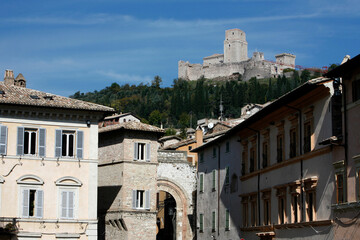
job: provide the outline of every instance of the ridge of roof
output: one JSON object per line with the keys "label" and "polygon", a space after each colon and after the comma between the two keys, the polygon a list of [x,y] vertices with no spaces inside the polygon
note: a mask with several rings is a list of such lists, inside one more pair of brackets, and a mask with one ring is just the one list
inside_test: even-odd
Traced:
{"label": "ridge of roof", "polygon": [[124,129],[125,130],[143,131],[148,132],[154,132],[163,134],[164,132],[164,130],[155,126],[139,122],[131,121],[127,122],[124,122],[116,124],[108,125],[109,126],[99,128],[99,133],[109,132],[112,131]]}

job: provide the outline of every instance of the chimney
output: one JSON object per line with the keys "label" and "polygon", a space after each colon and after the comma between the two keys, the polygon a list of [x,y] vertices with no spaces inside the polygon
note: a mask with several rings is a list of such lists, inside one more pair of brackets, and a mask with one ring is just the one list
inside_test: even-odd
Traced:
{"label": "chimney", "polygon": [[197,127],[195,134],[196,146],[197,147],[201,146],[202,144],[203,146],[203,133],[200,127]]}
{"label": "chimney", "polygon": [[13,70],[5,70],[4,81],[5,84],[8,85],[14,85],[14,75]]}

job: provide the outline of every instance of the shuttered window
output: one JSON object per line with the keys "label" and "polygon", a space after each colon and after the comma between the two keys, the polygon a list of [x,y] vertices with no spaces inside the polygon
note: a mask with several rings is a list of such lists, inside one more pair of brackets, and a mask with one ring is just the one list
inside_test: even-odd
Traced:
{"label": "shuttered window", "polygon": [[132,205],[133,209],[145,209],[149,210],[150,208],[150,190],[144,191],[146,190],[133,190],[132,193]]}
{"label": "shuttered window", "polygon": [[46,129],[42,128],[40,128],[39,131],[39,144],[38,142],[39,148],[39,156],[41,157],[45,157],[46,155]]}
{"label": "shuttered window", "polygon": [[84,145],[84,132],[82,131],[67,131],[59,129],[57,129],[55,135],[55,157],[59,158],[62,157],[73,158],[75,157],[79,159],[83,159],[84,158],[83,154],[84,150],[83,151]]}
{"label": "shuttered window", "polygon": [[43,191],[39,189],[25,188],[23,189],[22,190],[22,217],[27,218],[31,217],[42,218],[43,216],[43,202],[44,204],[43,195]]}
{"label": "shuttered window", "polygon": [[147,143],[148,144],[135,142],[134,145],[134,160],[145,160],[148,162],[150,162],[151,158],[151,144]]}
{"label": "shuttered window", "polygon": [[73,190],[61,190],[61,208],[60,210],[61,214],[61,218],[66,219],[72,219],[74,218],[75,202],[75,191]]}
{"label": "shuttered window", "polygon": [[0,155],[6,155],[7,151],[7,127],[5,126],[0,125]]}

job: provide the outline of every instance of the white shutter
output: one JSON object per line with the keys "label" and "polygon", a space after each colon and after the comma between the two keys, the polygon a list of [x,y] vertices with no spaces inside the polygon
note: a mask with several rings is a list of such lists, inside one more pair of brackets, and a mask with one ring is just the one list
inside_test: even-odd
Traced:
{"label": "white shutter", "polygon": [[45,148],[46,142],[46,129],[42,128],[40,128],[39,131],[39,150],[38,150],[40,158],[41,157],[45,157],[46,151],[45,153],[46,147]]}
{"label": "white shutter", "polygon": [[67,199],[68,199],[67,194],[69,194],[65,191],[62,191],[61,194],[61,218],[67,218],[67,210],[68,208],[67,205],[68,207],[67,202],[68,204]]}
{"label": "white shutter", "polygon": [[135,209],[137,208],[137,191],[136,190],[132,190],[132,196],[133,194],[132,201],[132,208]]}
{"label": "white shutter", "polygon": [[29,191],[30,193],[29,189],[23,189],[22,192],[22,217],[28,218],[29,216]]}
{"label": "white shutter", "polygon": [[145,209],[150,209],[150,190],[146,190],[148,191],[145,191]]}
{"label": "white shutter", "polygon": [[74,197],[74,193],[73,191],[69,191],[68,194],[68,218],[69,218],[73,219],[74,217],[74,201],[75,203],[74,199],[75,195]]}
{"label": "white shutter", "polygon": [[7,126],[0,126],[0,155],[6,155],[7,147]]}
{"label": "white shutter", "polygon": [[18,127],[17,130],[18,128],[17,137],[17,155],[24,155],[24,127]]}
{"label": "white shutter", "polygon": [[135,142],[134,145],[134,160],[138,160],[138,143]]}
{"label": "white shutter", "polygon": [[43,202],[44,204],[43,197],[43,190],[37,190],[36,193],[36,217],[41,218],[43,217]]}
{"label": "white shutter", "polygon": [[55,157],[60,158],[62,154],[62,130],[58,129],[57,129],[55,133]]}
{"label": "white shutter", "polygon": [[77,131],[77,158],[79,159],[83,159],[83,153],[84,137],[84,132],[82,131]]}
{"label": "white shutter", "polygon": [[146,143],[146,161],[149,162],[150,162],[150,154],[151,150],[150,146],[152,146],[148,143],[147,145]]}

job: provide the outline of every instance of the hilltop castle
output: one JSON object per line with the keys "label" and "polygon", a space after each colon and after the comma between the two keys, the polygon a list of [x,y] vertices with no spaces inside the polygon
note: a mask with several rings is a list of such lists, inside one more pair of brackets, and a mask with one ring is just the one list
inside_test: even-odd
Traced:
{"label": "hilltop castle", "polygon": [[202,77],[202,76],[209,79],[227,79],[236,78],[241,74],[243,80],[248,80],[252,77],[262,78],[275,77],[282,74],[284,69],[289,68],[295,69],[295,57],[297,56],[287,53],[282,53],[275,56],[277,62],[268,61],[264,59],[264,54],[261,52],[254,52],[252,58],[248,58],[248,45],[245,32],[239,29],[231,29],[225,31],[224,54],[215,54],[203,58],[203,64],[193,64],[180,60],[178,63],[178,78],[189,80],[196,80]]}

